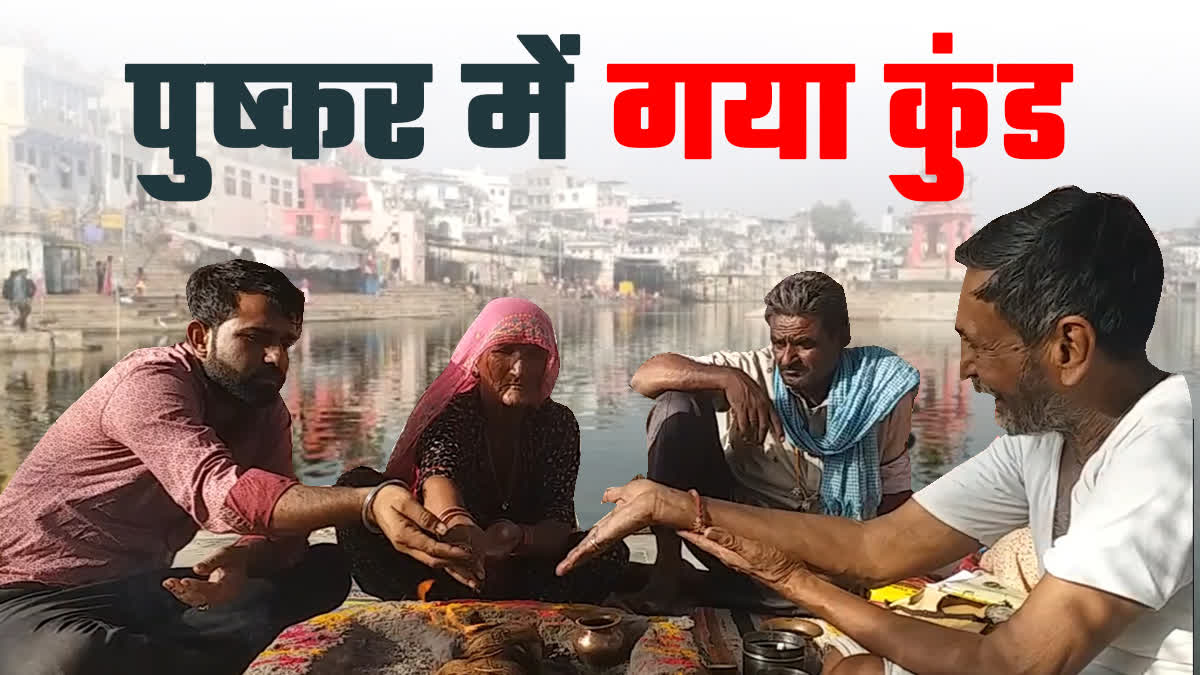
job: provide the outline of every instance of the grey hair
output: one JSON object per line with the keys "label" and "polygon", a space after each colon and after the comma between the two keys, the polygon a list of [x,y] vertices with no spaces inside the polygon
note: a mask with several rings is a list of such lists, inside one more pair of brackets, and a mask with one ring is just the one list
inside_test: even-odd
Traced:
{"label": "grey hair", "polygon": [[849,324],[847,302],[844,288],[835,280],[822,272],[807,270],[789,276],[778,283],[765,297],[765,318],[769,321],[773,315],[796,316],[809,315],[819,317],[822,326],[829,334],[836,335],[843,331],[849,335]]}
{"label": "grey hair", "polygon": [[1156,316],[1165,276],[1160,247],[1146,220],[1130,199],[1118,195],[1086,192],[1074,185],[1055,189],[1030,205],[992,220],[955,249],[955,260],[969,268],[994,272],[988,281],[972,292],[978,299],[994,304],[998,313],[1017,331],[1027,345],[1037,345],[1049,336],[1061,318],[1077,314],[1088,320],[1096,331],[1098,347],[1116,359],[1143,357]]}

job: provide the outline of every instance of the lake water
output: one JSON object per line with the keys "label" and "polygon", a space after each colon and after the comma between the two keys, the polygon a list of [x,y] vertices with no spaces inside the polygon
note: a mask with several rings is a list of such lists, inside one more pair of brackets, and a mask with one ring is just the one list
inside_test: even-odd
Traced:
{"label": "lake water", "polygon": [[[288,381],[282,393],[295,418],[295,465],[304,483],[330,485],[345,468],[365,464],[382,468],[417,398],[442,369],[472,315],[434,322],[407,321],[308,326],[294,351]],[[761,316],[745,317],[756,305],[698,305],[665,312],[632,308],[570,307],[550,310],[561,343],[562,369],[553,398],[573,408],[582,430],[582,464],[576,495],[580,521],[587,527],[609,509],[598,502],[605,487],[624,483],[645,469],[644,425],[650,402],[629,390],[630,375],[648,357],[667,350],[697,355],[722,348],[751,349],[767,345],[767,328]],[[922,382],[915,419],[914,487],[921,487],[984,447],[1000,433],[992,418],[992,400],[958,379],[959,344],[951,325],[940,322],[853,323],[854,344],[876,344],[895,350],[920,370]],[[5,385],[0,411],[0,486],[55,419],[123,354],[138,347],[169,343],[176,336],[140,336],[105,345],[102,351],[76,354],[0,356],[0,380]],[[1193,303],[1167,299],[1162,304],[1150,348],[1152,360],[1165,370],[1200,373],[1200,317]]]}

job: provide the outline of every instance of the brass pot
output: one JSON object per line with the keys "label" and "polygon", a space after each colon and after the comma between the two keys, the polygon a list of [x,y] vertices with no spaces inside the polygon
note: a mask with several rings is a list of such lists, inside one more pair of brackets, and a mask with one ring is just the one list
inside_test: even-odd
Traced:
{"label": "brass pot", "polygon": [[600,669],[612,667],[624,661],[626,657],[626,637],[621,627],[621,615],[611,612],[602,612],[582,616],[575,621],[578,627],[573,643],[576,656],[586,665]]}

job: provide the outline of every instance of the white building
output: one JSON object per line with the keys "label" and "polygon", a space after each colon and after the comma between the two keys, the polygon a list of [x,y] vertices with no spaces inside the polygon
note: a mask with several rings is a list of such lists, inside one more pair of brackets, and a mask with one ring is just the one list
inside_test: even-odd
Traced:
{"label": "white building", "polygon": [[592,260],[611,260],[614,254],[615,246],[612,242],[595,240],[563,241],[563,251],[565,256],[576,258]]}
{"label": "white building", "polygon": [[213,184],[210,196],[186,206],[200,230],[215,234],[247,236],[273,235],[282,233],[283,210],[301,206],[303,202],[297,187],[298,163],[288,155],[277,154],[271,149],[206,148],[201,154],[211,163],[213,170]]}
{"label": "white building", "polygon": [[99,177],[100,144],[97,103],[102,91],[94,76],[78,65],[47,51],[14,45],[1,45],[0,50],[0,204],[46,211],[64,209],[79,212],[92,209],[98,204],[101,187]]}
{"label": "white building", "polygon": [[673,200],[665,202],[653,202],[629,206],[629,224],[643,230],[652,228],[667,229],[677,229],[681,224],[683,216],[681,205]]}
{"label": "white building", "polygon": [[1200,269],[1200,245],[1194,244],[1187,244],[1183,245],[1175,245],[1165,249],[1168,253],[1185,266],[1187,269],[1194,270]]}
{"label": "white building", "polygon": [[512,179],[503,175],[489,174],[477,168],[472,170],[444,170],[442,173],[474,188],[483,204],[477,205],[480,211],[479,224],[480,228],[495,228],[504,229],[512,226],[513,218],[511,206],[512,194]]}
{"label": "white building", "polygon": [[[486,189],[510,191],[508,187],[481,188],[461,176],[459,172],[436,171],[432,172],[416,172],[403,175],[399,189],[400,198],[422,210],[430,234],[457,244],[464,243],[465,232],[493,227],[487,224],[500,209],[498,196],[493,200]],[[481,184],[502,185],[500,181],[491,180],[481,176],[474,176],[471,180],[480,180]],[[501,218],[505,216],[505,212],[501,212]]]}
{"label": "white building", "polygon": [[616,247],[613,242],[596,240],[563,241],[563,255],[572,258],[598,261],[600,265],[597,275],[593,282],[597,287],[606,288],[611,286],[613,279]]}
{"label": "white building", "polygon": [[402,192],[404,197],[415,201],[427,208],[434,210],[446,210],[457,207],[467,200],[468,196],[465,184],[458,178],[436,172],[423,172],[404,175]]}
{"label": "white building", "polygon": [[834,247],[835,258],[832,264],[833,270],[831,274],[840,281],[867,281],[871,279],[877,269],[893,266],[903,261],[878,244],[842,244]]}
{"label": "white building", "polygon": [[[543,166],[530,169],[517,175],[513,182],[514,195],[513,208],[523,211],[528,221],[535,222],[544,222],[575,229],[589,229],[597,225],[603,194],[605,207],[610,207],[616,202],[610,189],[603,188],[594,180],[574,174],[564,166]],[[607,217],[611,221],[620,216],[610,213]]]}
{"label": "white building", "polygon": [[424,283],[426,279],[425,265],[426,249],[424,224],[417,213],[410,211],[393,211],[390,215],[390,223],[377,248],[380,258],[380,272],[391,282]]}
{"label": "white building", "polygon": [[549,211],[554,208],[556,194],[560,194],[566,187],[566,182],[568,173],[566,167],[556,166],[554,167],[539,167],[528,170],[515,176],[513,182],[514,188],[519,187],[523,195],[523,199],[520,206],[532,212]]}
{"label": "white building", "polygon": [[595,211],[598,206],[598,184],[593,180],[567,175],[564,188],[555,192],[553,208],[560,210],[570,210]]}
{"label": "white building", "polygon": [[150,149],[140,145],[133,136],[133,117],[132,84],[109,77],[104,83],[103,93],[99,101],[101,144],[101,161],[98,169],[103,176],[101,206],[106,209],[137,209],[145,207],[149,199],[137,178],[140,174],[169,173],[169,160],[166,149]]}
{"label": "white building", "polygon": [[620,243],[617,248],[616,255],[621,258],[628,260],[648,263],[655,262],[668,266],[673,265],[684,246],[684,242],[672,237],[637,236],[628,238]]}
{"label": "white building", "polygon": [[404,202],[397,197],[399,190],[395,174],[377,177],[357,177],[366,187],[367,200],[361,200],[358,208],[342,214],[342,221],[348,231],[358,225],[362,234],[374,248],[380,277],[390,283],[423,283],[425,279],[425,226],[420,214],[404,207]]}
{"label": "white building", "polygon": [[896,225],[893,207],[889,206],[885,214],[882,215],[879,232],[883,234],[891,234],[895,232]]}
{"label": "white building", "polygon": [[718,253],[713,252],[687,251],[679,255],[676,259],[676,265],[689,271],[694,275],[707,276],[720,274],[722,266],[722,256]]}
{"label": "white building", "polygon": [[688,219],[694,221],[703,223],[705,227],[715,230],[743,237],[748,236],[751,229],[760,225],[759,219],[742,215],[731,211],[720,210],[718,211],[701,211],[688,214]]}
{"label": "white building", "polygon": [[[218,145],[213,135],[211,85],[197,85],[197,154],[209,161],[212,169],[212,188],[208,197],[197,202],[175,204],[190,212],[198,230],[218,235],[254,236],[282,234],[283,217],[285,209],[302,208],[305,197],[298,189],[298,175],[301,162],[291,158],[291,148],[226,148]],[[169,174],[171,169],[170,159],[158,162],[159,173]],[[250,121],[243,110],[243,127],[250,127]]]}

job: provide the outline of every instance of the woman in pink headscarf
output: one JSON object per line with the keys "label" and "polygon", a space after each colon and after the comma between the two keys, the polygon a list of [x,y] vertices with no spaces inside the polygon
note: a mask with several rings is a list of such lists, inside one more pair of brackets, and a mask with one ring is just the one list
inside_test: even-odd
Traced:
{"label": "woman in pink headscarf", "polygon": [[[570,409],[550,399],[559,371],[559,351],[550,318],[536,304],[519,298],[500,298],[489,303],[466,331],[442,374],[430,385],[411,414],[383,474],[363,466],[342,475],[337,484],[359,487],[374,486],[386,479],[398,479],[409,485],[425,506],[451,528],[445,539],[467,545],[477,555],[474,566],[434,571],[396,551],[386,540],[359,527],[339,529],[338,538],[351,558],[352,571],[362,590],[385,599],[444,599],[479,595],[494,599],[534,599],[557,602],[601,602],[629,562],[626,547],[567,577],[554,576],[555,563],[584,536],[576,530],[574,495],[580,459],[578,423]],[[433,587],[420,593],[417,586],[432,578]]]}

